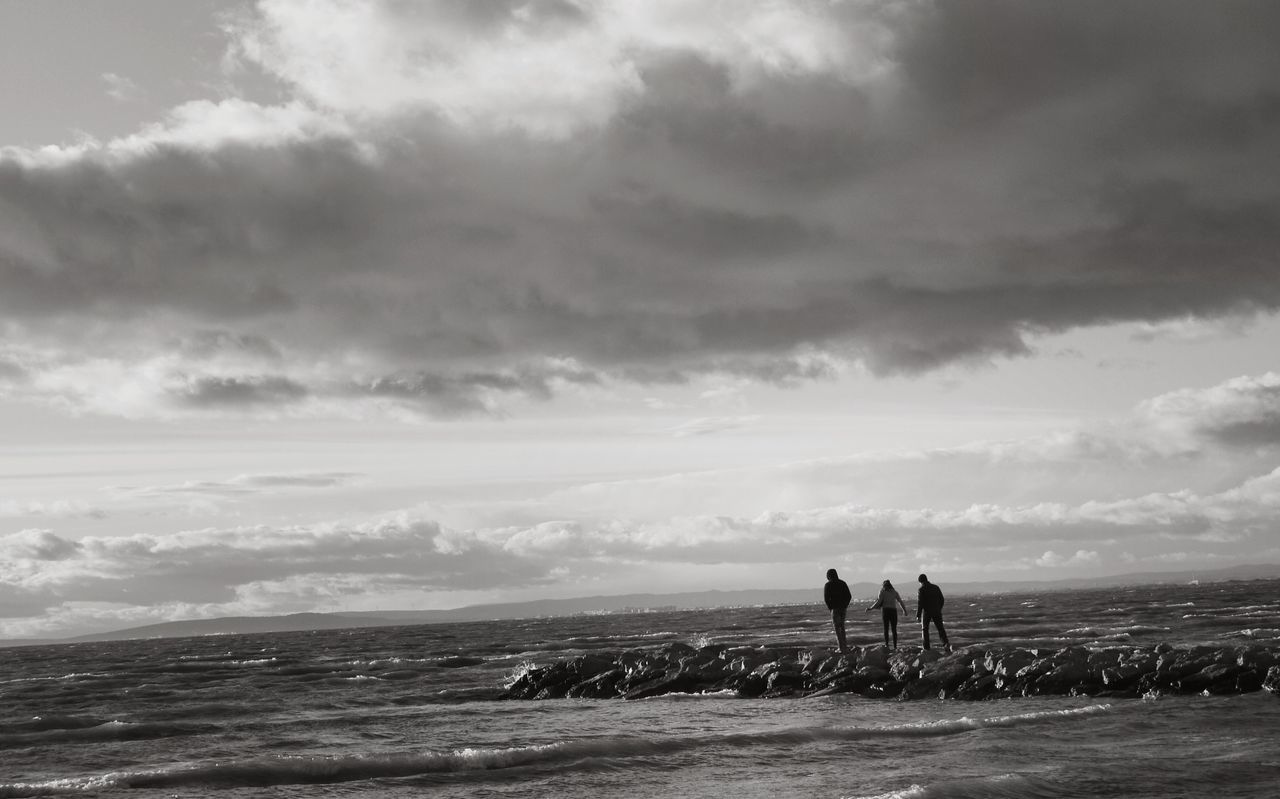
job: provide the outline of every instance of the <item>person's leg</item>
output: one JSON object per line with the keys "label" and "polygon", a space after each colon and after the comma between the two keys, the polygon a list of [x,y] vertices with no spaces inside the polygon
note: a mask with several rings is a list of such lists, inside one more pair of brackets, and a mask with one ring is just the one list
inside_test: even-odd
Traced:
{"label": "person's leg", "polygon": [[933,620],[937,629],[939,638],[942,644],[949,652],[950,646],[947,634],[944,625],[941,613],[937,613],[933,618]]}
{"label": "person's leg", "polygon": [[883,628],[883,636],[886,648],[889,646],[890,636],[891,616],[887,610],[882,612]]}
{"label": "person's leg", "polygon": [[839,648],[841,653],[846,653],[847,649],[845,629],[845,622],[846,610],[843,608],[835,608],[831,610],[832,616],[833,624]]}
{"label": "person's leg", "polygon": [[931,617],[929,613],[926,612],[921,615],[922,643],[923,649],[927,650],[931,648],[929,627]]}
{"label": "person's leg", "polygon": [[896,650],[898,641],[897,622],[897,614],[896,611],[888,615],[888,619],[892,635],[892,648]]}

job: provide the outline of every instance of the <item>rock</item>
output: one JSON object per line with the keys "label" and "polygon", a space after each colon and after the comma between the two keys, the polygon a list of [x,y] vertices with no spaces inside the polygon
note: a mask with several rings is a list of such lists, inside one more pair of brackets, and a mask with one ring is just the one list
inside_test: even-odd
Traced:
{"label": "rock", "polygon": [[693,674],[686,672],[677,672],[668,673],[632,688],[622,695],[624,699],[633,700],[674,693],[696,693],[699,689],[699,682]]}
{"label": "rock", "polygon": [[890,670],[890,666],[889,653],[883,645],[876,645],[863,649],[857,661],[858,668],[867,667],[887,672]]}
{"label": "rock", "polygon": [[1235,693],[1249,693],[1258,691],[1262,688],[1264,677],[1264,672],[1256,669],[1246,669],[1236,678],[1235,689]]}
{"label": "rock", "polygon": [[1262,688],[1276,696],[1280,696],[1280,665],[1270,666],[1262,683]]}
{"label": "rock", "polygon": [[992,674],[979,675],[975,673],[975,675],[966,680],[955,689],[954,695],[956,699],[973,700],[985,699],[995,692],[997,678]]}
{"label": "rock", "polygon": [[658,648],[656,655],[666,660],[671,661],[678,661],[680,658],[696,654],[698,650],[688,644],[680,642],[669,642]]}
{"label": "rock", "polygon": [[532,698],[538,700],[564,697],[569,689],[579,681],[579,675],[568,663],[560,662],[545,670],[538,680]]}
{"label": "rock", "polygon": [[1236,693],[1236,679],[1246,670],[1242,667],[1234,664],[1215,664],[1207,667],[1198,672],[1177,681],[1176,688],[1180,691],[1186,693],[1198,693],[1202,692],[1215,695]]}
{"label": "rock", "polygon": [[766,678],[758,674],[753,673],[746,676],[736,688],[736,692],[739,697],[748,698],[755,698],[764,694],[768,687]]}
{"label": "rock", "polygon": [[893,698],[900,695],[903,688],[903,684],[891,679],[887,679],[872,684],[863,691],[863,695],[869,698]]}
{"label": "rock", "polygon": [[1075,689],[1095,684],[1095,679],[1085,659],[1072,659],[1053,667],[1050,671],[1035,679],[1027,688],[1028,693],[1063,695],[1071,694]]}
{"label": "rock", "polygon": [[806,680],[801,673],[793,671],[774,671],[769,674],[766,683],[766,696],[776,696],[789,695],[807,689]]}
{"label": "rock", "polygon": [[1264,675],[1272,666],[1280,665],[1280,653],[1255,647],[1240,650],[1235,662],[1239,665],[1255,670]]}
{"label": "rock", "polygon": [[788,644],[756,648],[721,644],[697,649],[674,641],[649,650],[630,650],[614,654],[594,652],[539,668],[531,668],[496,698],[518,699],[627,697],[634,699],[663,694],[731,690],[742,697],[817,696],[849,692],[871,697],[986,699],[999,696],[1038,695],[1131,696],[1153,692],[1230,694],[1266,689],[1280,694],[1280,653],[1264,647],[1115,647],[1091,651],[1077,645],[1052,651],[1041,649],[967,649],[948,654],[910,647],[893,653],[878,645],[853,648],[847,656],[837,655],[827,647],[805,648]]}
{"label": "rock", "polygon": [[908,698],[922,698],[928,696],[950,696],[966,680],[973,676],[967,658],[957,658],[953,657],[924,665],[918,678],[907,683],[904,687],[902,695]]}
{"label": "rock", "polygon": [[611,698],[619,696],[618,686],[626,673],[621,669],[614,669],[596,675],[569,688],[565,696],[577,698]]}
{"label": "rock", "polygon": [[1113,691],[1122,690],[1133,687],[1144,672],[1135,664],[1120,664],[1114,667],[1102,669],[1100,676],[1103,684],[1106,688]]}
{"label": "rock", "polygon": [[1035,657],[1031,653],[1024,650],[1015,650],[1000,657],[991,668],[992,673],[998,677],[1012,678],[1020,671],[1035,661]]}

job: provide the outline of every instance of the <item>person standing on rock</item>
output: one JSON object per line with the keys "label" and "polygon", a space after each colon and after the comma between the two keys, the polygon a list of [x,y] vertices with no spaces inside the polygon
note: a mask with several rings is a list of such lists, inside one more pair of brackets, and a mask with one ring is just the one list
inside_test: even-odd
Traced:
{"label": "person standing on rock", "polygon": [[930,637],[929,626],[931,622],[936,626],[939,638],[947,652],[952,652],[943,623],[942,610],[944,603],[944,597],[940,588],[928,580],[927,575],[922,573],[918,578],[920,584],[917,607],[917,618],[922,624],[922,644],[924,649],[930,649]]}
{"label": "person standing on rock", "polygon": [[846,582],[839,578],[836,569],[832,568],[826,572],[827,581],[824,588],[824,601],[831,614],[836,637],[841,654],[848,654],[845,626],[847,610],[852,598],[850,590]]}
{"label": "person standing on rock", "polygon": [[890,647],[890,634],[892,631],[892,649],[896,650],[898,637],[897,630],[898,616],[896,607],[901,606],[904,616],[908,611],[903,601],[889,579],[885,579],[882,584],[882,588],[875,603],[867,608],[867,612],[878,608],[882,608],[883,628],[886,649]]}

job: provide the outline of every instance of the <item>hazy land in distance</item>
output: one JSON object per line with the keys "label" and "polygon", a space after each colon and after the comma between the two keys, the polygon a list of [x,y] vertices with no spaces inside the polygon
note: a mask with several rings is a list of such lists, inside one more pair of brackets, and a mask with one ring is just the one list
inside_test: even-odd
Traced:
{"label": "hazy land in distance", "polygon": [[[712,590],[664,594],[631,594],[474,605],[444,610],[401,610],[291,614],[278,616],[230,617],[173,621],[66,638],[32,639],[0,639],[0,647],[136,639],[300,631],[563,616],[591,613],[615,613],[762,605],[819,604],[823,587],[820,579],[810,588],[784,589]],[[962,596],[980,594],[1084,589],[1156,584],[1280,578],[1280,564],[1256,564],[1212,570],[1132,573],[1090,578],[1038,581],[939,582],[948,595]],[[875,597],[880,583],[862,582],[849,585],[855,599]],[[902,592],[910,600],[914,583]]]}

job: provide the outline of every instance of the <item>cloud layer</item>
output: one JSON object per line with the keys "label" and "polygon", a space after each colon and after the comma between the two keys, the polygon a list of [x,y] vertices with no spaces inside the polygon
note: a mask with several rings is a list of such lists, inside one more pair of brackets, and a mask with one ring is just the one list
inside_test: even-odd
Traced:
{"label": "cloud layer", "polygon": [[954,362],[1026,355],[1040,333],[1119,322],[1272,313],[1280,306],[1280,196],[1270,176],[1280,168],[1280,10],[1264,2],[1234,4],[1230,13],[1195,2],[1150,3],[760,3],[732,9],[709,3],[509,2],[487,4],[263,0],[228,27],[229,49],[241,65],[274,79],[288,99],[272,106],[239,98],[188,104],[125,140],[0,153],[0,393],[119,415],[397,412],[440,415],[496,410],[508,402],[547,399],[569,386],[676,381],[711,372],[782,382],[819,378],[855,362],[882,373],[918,372]]}
{"label": "cloud layer", "polygon": [[[1051,577],[1191,565],[1198,567],[1280,559],[1273,522],[1280,511],[1280,441],[1260,437],[1245,444],[1221,431],[1266,424],[1280,408],[1280,374],[1266,374],[1154,397],[1112,424],[1039,438],[916,452],[866,454],[849,458],[678,475],[655,480],[589,484],[525,501],[443,509],[453,522],[424,507],[344,521],[202,528],[117,536],[60,534],[52,510],[36,526],[0,535],[0,633],[69,632],[182,617],[341,609],[354,600],[395,603],[397,598],[539,591],[563,593],[698,587],[715,570],[729,570],[754,584],[776,585],[816,574],[813,564],[835,562],[853,580],[934,570],[958,579]],[[183,502],[194,496],[236,503],[259,493],[326,490],[351,484],[358,474],[324,473],[244,474],[225,480],[115,490],[119,501]],[[924,494],[921,485],[949,485],[949,490]],[[70,514],[74,502],[56,506]]]}

